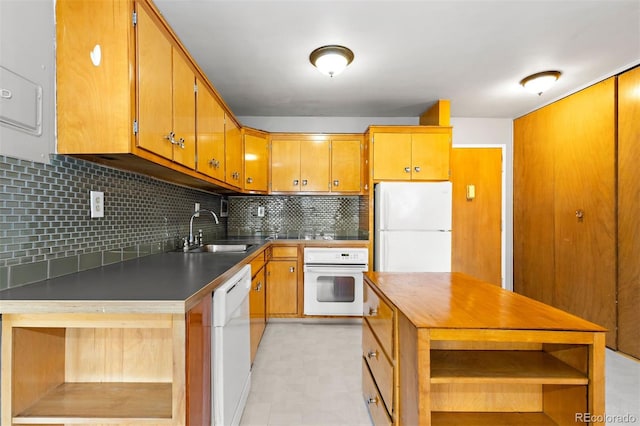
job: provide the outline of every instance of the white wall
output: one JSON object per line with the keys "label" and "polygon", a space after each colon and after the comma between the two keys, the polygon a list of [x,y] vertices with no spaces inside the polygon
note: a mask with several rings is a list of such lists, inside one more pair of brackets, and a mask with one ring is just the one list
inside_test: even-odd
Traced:
{"label": "white wall", "polygon": [[475,118],[451,118],[451,123],[453,130],[453,146],[468,145],[501,145],[505,147],[505,158],[503,158],[503,165],[505,176],[504,200],[505,204],[504,226],[505,238],[505,279],[504,288],[513,290],[513,168],[513,119]]}
{"label": "white wall", "polygon": [[[55,53],[54,1],[50,0],[0,0],[0,66],[42,87],[42,133],[36,136],[0,123],[0,154],[28,160],[49,163],[49,153],[55,152]],[[16,95],[13,99],[0,101],[0,111],[9,106],[9,102],[20,102],[20,97]]]}

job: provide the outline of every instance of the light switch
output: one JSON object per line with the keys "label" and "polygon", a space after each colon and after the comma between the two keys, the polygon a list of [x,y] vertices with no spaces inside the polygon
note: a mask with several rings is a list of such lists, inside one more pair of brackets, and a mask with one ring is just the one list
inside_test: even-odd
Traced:
{"label": "light switch", "polygon": [[469,201],[473,201],[471,200],[475,199],[475,185],[471,184],[470,184],[466,186],[466,199]]}

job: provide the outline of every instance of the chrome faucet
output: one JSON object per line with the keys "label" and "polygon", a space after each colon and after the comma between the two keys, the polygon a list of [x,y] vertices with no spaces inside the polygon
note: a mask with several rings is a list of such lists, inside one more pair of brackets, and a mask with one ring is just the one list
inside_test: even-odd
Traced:
{"label": "chrome faucet", "polygon": [[200,209],[202,210],[198,210],[191,216],[189,226],[189,244],[194,244],[195,240],[193,232],[193,221],[194,217],[195,217],[201,213],[210,213],[213,217],[215,221],[216,224],[219,224],[219,220],[217,216],[213,211],[205,209]]}

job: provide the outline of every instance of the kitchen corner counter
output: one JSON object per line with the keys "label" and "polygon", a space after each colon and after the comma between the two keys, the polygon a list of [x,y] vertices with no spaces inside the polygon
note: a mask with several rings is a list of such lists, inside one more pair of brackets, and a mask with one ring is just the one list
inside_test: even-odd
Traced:
{"label": "kitchen corner counter", "polygon": [[261,240],[244,253],[191,253],[171,252],[147,256],[63,276],[15,288],[0,291],[0,313],[153,313],[184,314],[204,295],[211,292],[227,278],[232,276],[243,264],[264,247],[265,242]]}

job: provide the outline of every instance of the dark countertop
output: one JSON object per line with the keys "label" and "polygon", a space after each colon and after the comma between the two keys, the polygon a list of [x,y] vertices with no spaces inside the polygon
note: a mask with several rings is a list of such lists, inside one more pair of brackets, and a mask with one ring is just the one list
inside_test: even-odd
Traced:
{"label": "dark countertop", "polygon": [[184,313],[204,294],[212,291],[226,279],[239,270],[241,266],[265,245],[263,241],[254,245],[242,253],[193,253],[171,252],[147,256],[59,277],[15,288],[0,291],[0,313],[41,312],[88,312],[120,312],[124,313],[147,312]]}
{"label": "dark countertop", "polygon": [[353,244],[366,245],[369,241],[348,239],[318,240],[281,239],[267,241],[253,237],[237,237],[215,241],[215,243],[240,243],[253,244],[245,253],[194,253],[170,252],[146,256],[9,289],[0,291],[0,313],[55,313],[82,312],[140,313],[185,313],[200,300],[233,275],[258,252],[269,244],[348,245]]}

